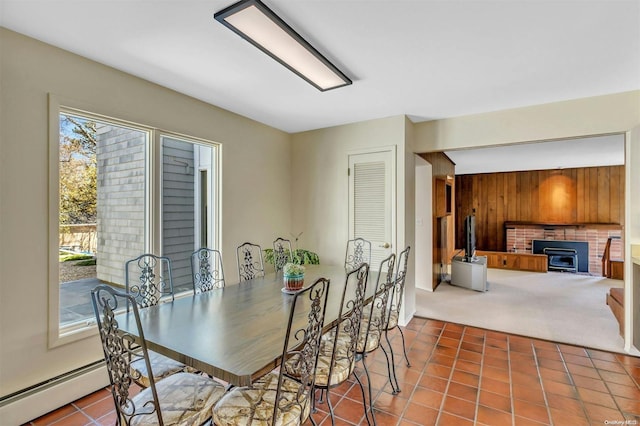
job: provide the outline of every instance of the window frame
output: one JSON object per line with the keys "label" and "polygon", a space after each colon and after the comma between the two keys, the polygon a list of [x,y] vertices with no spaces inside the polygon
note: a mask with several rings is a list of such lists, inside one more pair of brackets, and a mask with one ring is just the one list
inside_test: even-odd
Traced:
{"label": "window frame", "polygon": [[212,214],[214,219],[211,224],[213,236],[211,243],[217,248],[221,247],[221,191],[222,167],[221,169],[222,144],[213,141],[173,132],[95,112],[99,109],[50,93],[48,99],[49,110],[48,115],[49,168],[48,179],[48,287],[48,348],[54,348],[97,335],[97,329],[94,317],[64,326],[60,324],[59,246],[59,158],[60,136],[60,115],[66,113],[134,129],[148,134],[145,146],[145,218],[144,243],[145,251],[161,254],[162,244],[162,217],[161,213],[162,193],[162,137],[171,137],[197,144],[209,146],[213,149],[212,170],[212,202],[211,209],[215,209]]}

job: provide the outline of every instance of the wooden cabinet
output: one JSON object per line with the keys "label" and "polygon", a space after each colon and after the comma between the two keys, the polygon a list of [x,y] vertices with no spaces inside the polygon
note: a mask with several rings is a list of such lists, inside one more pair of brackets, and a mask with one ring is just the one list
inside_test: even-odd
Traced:
{"label": "wooden cabinet", "polygon": [[547,255],[523,253],[502,252],[484,251],[478,251],[475,253],[479,256],[487,256],[487,267],[491,268],[517,270],[540,272],[547,272]]}
{"label": "wooden cabinet", "polygon": [[452,214],[452,186],[450,182],[446,179],[437,177],[435,180],[435,214],[437,217],[441,217]]}

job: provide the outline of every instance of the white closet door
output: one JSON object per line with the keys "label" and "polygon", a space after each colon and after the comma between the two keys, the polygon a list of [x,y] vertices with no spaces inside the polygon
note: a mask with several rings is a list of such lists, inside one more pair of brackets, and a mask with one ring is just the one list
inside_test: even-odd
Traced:
{"label": "white closet door", "polygon": [[353,154],[349,156],[349,238],[360,237],[370,241],[372,245],[371,270],[378,270],[381,261],[394,251],[395,239],[395,213],[396,209],[395,190],[395,150],[390,148],[386,150],[366,153]]}

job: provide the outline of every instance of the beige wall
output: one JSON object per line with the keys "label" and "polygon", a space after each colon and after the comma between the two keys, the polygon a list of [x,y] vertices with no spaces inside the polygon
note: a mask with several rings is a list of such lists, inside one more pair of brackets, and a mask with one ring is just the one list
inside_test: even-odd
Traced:
{"label": "beige wall", "polygon": [[[392,251],[397,253],[408,245],[413,244],[414,187],[413,182],[414,165],[412,151],[406,146],[413,141],[413,125],[404,115],[293,134],[292,150],[293,214],[293,233],[304,232],[299,245],[317,251],[323,263],[338,265],[344,263],[345,243],[348,238],[349,197],[347,168],[349,154],[384,147],[394,146],[396,150],[396,193],[397,197],[396,212],[396,238]],[[415,312],[413,276],[411,271],[406,284],[409,296],[404,306],[407,319]],[[409,271],[413,269],[411,257]]]}
{"label": "beige wall", "polygon": [[404,128],[404,134],[405,144],[398,149],[402,154],[403,166],[399,175],[403,177],[398,184],[399,190],[398,203],[398,218],[402,218],[398,222],[398,233],[400,237],[395,251],[396,255],[407,246],[411,246],[407,274],[405,281],[405,293],[402,314],[405,320],[400,323],[407,323],[416,311],[415,303],[416,237],[416,163],[414,151],[415,137],[415,126],[409,119],[405,117]]}
{"label": "beige wall", "polygon": [[[344,263],[345,243],[348,238],[348,154],[374,148],[404,145],[404,116],[398,116],[294,134],[292,147],[293,221],[293,233],[304,232],[299,245],[317,252],[323,263],[338,265]],[[397,150],[397,158],[402,158]]]}
{"label": "beige wall", "polygon": [[49,240],[48,235],[49,158],[48,153],[48,93],[52,93],[90,111],[221,143],[223,175],[222,188],[222,247],[226,273],[231,282],[237,280],[235,247],[246,239],[269,246],[277,234],[288,235],[291,221],[289,168],[291,137],[285,133],[78,56],[0,28],[0,112],[0,319],[0,396],[9,394],[102,358],[98,335],[49,350],[47,341]]}
{"label": "beige wall", "polygon": [[573,100],[493,112],[419,123],[416,124],[416,152],[428,152],[473,147],[567,138],[625,132],[637,125],[640,120],[640,91],[621,93]]}

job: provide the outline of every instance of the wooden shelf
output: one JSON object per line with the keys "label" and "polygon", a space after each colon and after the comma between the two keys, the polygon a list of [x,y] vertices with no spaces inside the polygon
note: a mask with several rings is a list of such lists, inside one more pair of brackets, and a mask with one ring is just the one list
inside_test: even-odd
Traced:
{"label": "wooden shelf", "polygon": [[441,217],[451,215],[452,211],[452,190],[451,185],[446,179],[440,178],[435,178],[435,201],[436,207],[435,209],[437,217]]}
{"label": "wooden shelf", "polygon": [[542,254],[519,253],[513,252],[478,251],[477,251],[475,255],[482,256],[487,256],[487,267],[490,268],[528,271],[537,272],[547,272],[548,265],[547,262],[547,256]]}

